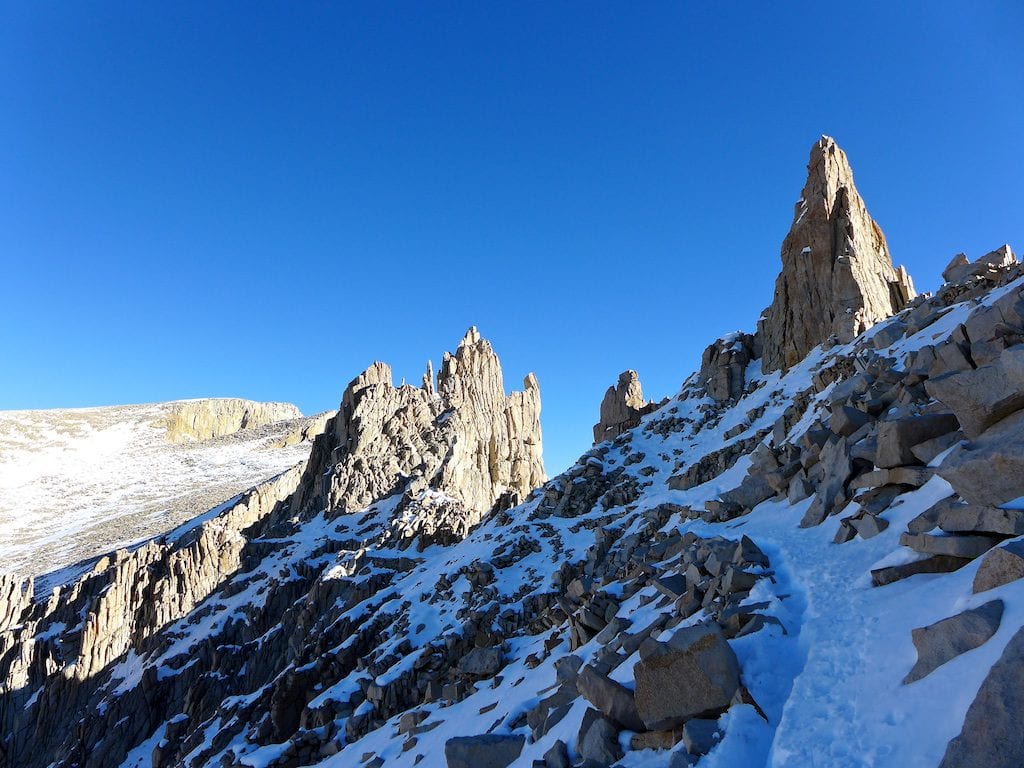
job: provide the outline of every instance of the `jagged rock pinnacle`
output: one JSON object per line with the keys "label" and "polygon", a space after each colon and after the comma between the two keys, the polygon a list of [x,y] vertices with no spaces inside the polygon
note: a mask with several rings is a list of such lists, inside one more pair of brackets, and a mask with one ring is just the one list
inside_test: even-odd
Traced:
{"label": "jagged rock pinnacle", "polygon": [[654,404],[645,402],[640,381],[636,371],[628,370],[619,374],[617,385],[608,388],[600,406],[600,420],[593,428],[595,444],[615,437],[638,424],[642,415],[651,412],[654,408]]}
{"label": "jagged rock pinnacle", "polygon": [[808,175],[792,224],[781,250],[782,269],[776,283],[773,301],[759,322],[759,334],[763,347],[762,365],[765,372],[792,367],[817,345],[833,337],[841,344],[849,341],[875,323],[899,311],[915,294],[912,281],[902,266],[894,269],[884,234],[869,214],[857,190],[847,156],[831,137],[824,136],[811,148]]}

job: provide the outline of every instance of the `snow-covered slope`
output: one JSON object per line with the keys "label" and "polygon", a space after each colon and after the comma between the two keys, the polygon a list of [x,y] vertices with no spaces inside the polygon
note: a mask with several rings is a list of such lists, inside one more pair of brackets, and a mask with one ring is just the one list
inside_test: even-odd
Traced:
{"label": "snow-covered slope", "polygon": [[168,421],[181,407],[218,401],[188,401],[173,403],[75,409],[0,412],[0,548],[3,570],[32,576],[170,529],[306,458],[310,447],[309,441],[282,447],[281,441],[305,423],[305,419],[290,419],[208,440],[173,443],[168,438]]}

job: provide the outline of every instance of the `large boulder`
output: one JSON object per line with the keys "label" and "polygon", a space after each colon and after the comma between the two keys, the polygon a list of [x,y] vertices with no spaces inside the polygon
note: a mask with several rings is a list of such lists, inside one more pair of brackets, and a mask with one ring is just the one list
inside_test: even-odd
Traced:
{"label": "large boulder", "polygon": [[956,417],[952,414],[928,414],[881,422],[878,426],[875,459],[875,466],[882,468],[889,468],[917,464],[918,460],[911,448],[921,443],[957,430],[959,425]]}
{"label": "large boulder", "polygon": [[811,149],[807,180],[781,251],[782,269],[776,282],[773,301],[758,324],[758,334],[763,344],[762,367],[765,372],[788,368],[802,360],[811,349],[832,337],[844,344],[875,323],[898,312],[915,294],[912,282],[903,268],[894,269],[885,237],[870,215],[854,184],[852,171],[846,156],[833,139],[823,136]]}
{"label": "large boulder", "polygon": [[584,760],[593,761],[594,766],[601,766],[605,768],[621,758],[623,753],[618,741],[618,729],[614,723],[595,709],[588,709],[584,715],[577,738],[577,751]]}
{"label": "large boulder", "polygon": [[579,694],[605,715],[622,727],[635,731],[644,730],[644,724],[639,715],[634,700],[633,693],[619,683],[610,679],[589,665],[581,669],[576,679],[576,686]]}
{"label": "large boulder", "polygon": [[976,573],[973,583],[973,592],[976,593],[989,590],[1024,577],[1024,541],[1015,541],[991,550],[982,560]]}
{"label": "large boulder", "polygon": [[641,660],[634,665],[636,688],[634,696],[638,712],[645,725],[652,730],[663,730],[675,727],[693,718],[714,716],[727,709],[740,684],[740,668],[735,654],[717,625],[699,625],[679,630],[667,643],[649,643],[641,648]]}
{"label": "large boulder", "polygon": [[938,474],[949,482],[962,498],[973,504],[998,507],[1024,495],[1024,411],[1019,411],[995,424],[973,440],[957,446],[946,456],[938,470]]}
{"label": "large boulder", "polygon": [[1004,609],[1002,600],[993,600],[979,607],[942,620],[926,627],[912,630],[912,639],[918,654],[917,661],[903,682],[910,683],[925,677],[937,668],[959,655],[980,646],[990,639],[999,628]]}
{"label": "large boulder", "polygon": [[982,684],[975,699],[968,710],[961,733],[949,742],[940,768],[976,768],[1015,767],[1024,765],[1024,729],[1020,726],[1024,718],[1024,629],[1020,629],[1010,640],[1001,657],[992,667]]}
{"label": "large boulder", "polygon": [[448,768],[506,768],[519,757],[526,739],[521,735],[506,735],[484,734],[482,735],[450,738],[445,744],[445,756]]}
{"label": "large boulder", "polygon": [[954,412],[965,435],[969,438],[977,437],[990,426],[1024,407],[1024,345],[1018,345],[1007,349],[992,363],[973,369],[937,376],[926,381],[925,387],[929,395],[940,401]]}

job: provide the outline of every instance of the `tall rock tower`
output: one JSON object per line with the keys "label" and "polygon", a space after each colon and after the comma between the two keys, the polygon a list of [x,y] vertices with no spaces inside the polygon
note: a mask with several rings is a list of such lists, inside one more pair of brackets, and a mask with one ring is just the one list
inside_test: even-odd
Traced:
{"label": "tall rock tower", "polygon": [[782,269],[776,282],[773,301],[759,321],[758,330],[763,347],[762,366],[765,372],[788,368],[800,361],[812,348],[834,336],[839,343],[848,342],[875,323],[899,311],[915,294],[913,283],[903,267],[894,268],[883,232],[870,216],[854,184],[853,175],[847,157],[832,138],[824,136],[811,149],[807,180],[795,212],[794,221],[781,249]]}

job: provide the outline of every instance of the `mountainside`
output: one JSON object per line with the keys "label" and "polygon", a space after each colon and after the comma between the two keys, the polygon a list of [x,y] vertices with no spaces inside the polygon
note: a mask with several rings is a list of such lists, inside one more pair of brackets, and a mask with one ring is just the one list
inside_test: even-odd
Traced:
{"label": "mountainside", "polygon": [[35,411],[0,411],[0,547],[3,553],[3,569],[33,576],[108,551],[113,545],[126,544],[181,524],[274,474],[305,460],[321,417],[304,418],[295,406],[233,399],[204,399],[143,405]]}
{"label": "mountainside", "polygon": [[350,383],[306,461],[169,533],[97,560],[84,576],[47,577],[45,590],[17,577],[0,578],[0,757],[11,766],[446,766],[450,768],[601,766],[1018,766],[1024,763],[1021,690],[1024,674],[1024,368],[1024,270],[1007,246],[976,260],[953,259],[936,294],[915,296],[908,276],[893,267],[881,230],[867,215],[841,151],[826,138],[813,149],[804,203],[784,244],[775,298],[757,334],[737,332],[712,343],[673,399],[646,404],[635,372],[626,371],[601,403],[596,445],[567,470],[547,481],[541,460],[540,387],[531,373],[521,391],[506,395],[497,355],[473,328],[421,387],[393,386],[389,367],[377,362]]}

